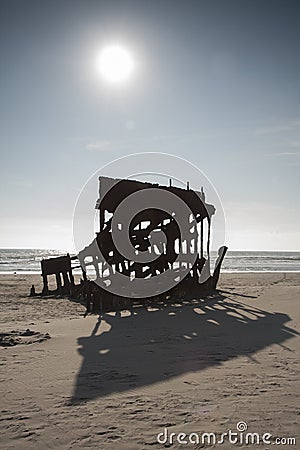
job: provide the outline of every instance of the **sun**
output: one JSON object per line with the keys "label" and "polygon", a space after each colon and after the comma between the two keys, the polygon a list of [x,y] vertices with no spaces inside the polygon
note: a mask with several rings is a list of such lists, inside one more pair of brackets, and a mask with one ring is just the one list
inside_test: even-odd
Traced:
{"label": "sun", "polygon": [[100,54],[97,64],[100,73],[105,80],[111,83],[120,83],[125,81],[129,78],[132,73],[134,66],[134,62],[132,56],[128,50],[123,47],[119,45],[111,45],[104,48]]}

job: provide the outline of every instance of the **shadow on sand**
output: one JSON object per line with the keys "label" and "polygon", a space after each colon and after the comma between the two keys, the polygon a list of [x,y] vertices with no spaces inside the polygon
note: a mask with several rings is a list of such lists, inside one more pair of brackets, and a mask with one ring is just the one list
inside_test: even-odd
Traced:
{"label": "shadow on sand", "polygon": [[[250,357],[256,352],[274,343],[281,344],[298,333],[284,326],[290,319],[288,315],[280,313],[271,313],[228,298],[222,290],[205,299],[192,300],[170,304],[159,304],[152,308],[142,307],[132,308],[127,315],[118,313],[102,314],[90,336],[78,338],[79,352],[83,359],[82,365],[78,374],[71,404],[78,403],[90,400],[116,392],[120,392],[166,380],[188,372],[198,371],[211,366],[217,366],[230,359],[243,355]],[[111,327],[109,331],[96,334],[103,320]]]}

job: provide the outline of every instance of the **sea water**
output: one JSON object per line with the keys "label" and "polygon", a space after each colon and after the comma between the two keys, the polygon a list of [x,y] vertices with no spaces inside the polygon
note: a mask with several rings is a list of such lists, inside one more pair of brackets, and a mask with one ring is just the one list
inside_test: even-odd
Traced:
{"label": "sea water", "polygon": [[[264,251],[228,251],[222,265],[222,272],[300,272],[300,252],[287,252],[282,251],[278,252]],[[62,250],[46,249],[0,249],[0,273],[41,273],[40,260],[64,255],[68,252]],[[212,267],[216,256],[212,251]]]}

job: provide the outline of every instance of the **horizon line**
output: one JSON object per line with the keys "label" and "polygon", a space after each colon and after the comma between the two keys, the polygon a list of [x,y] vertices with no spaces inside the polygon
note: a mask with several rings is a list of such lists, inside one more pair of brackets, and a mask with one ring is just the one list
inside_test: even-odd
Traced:
{"label": "horizon line", "polygon": [[[0,250],[48,250],[64,252],[69,253],[73,253],[74,249],[68,249],[49,247],[1,247],[0,245]],[[232,248],[228,247],[228,251],[231,252],[231,251],[238,252],[285,252],[300,253],[300,250],[282,250],[274,249],[270,250],[260,249],[235,249],[237,248],[231,249]],[[218,251],[216,250],[211,250],[214,251]]]}

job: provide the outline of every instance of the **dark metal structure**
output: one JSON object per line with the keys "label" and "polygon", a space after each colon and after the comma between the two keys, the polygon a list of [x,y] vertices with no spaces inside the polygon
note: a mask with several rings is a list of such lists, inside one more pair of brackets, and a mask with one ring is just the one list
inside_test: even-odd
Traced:
{"label": "dark metal structure", "polygon": [[42,260],[41,263],[43,282],[43,288],[42,295],[47,295],[50,293],[48,285],[48,275],[55,275],[57,287],[57,291],[61,293],[71,294],[74,287],[75,286],[71,263],[71,259],[69,253],[68,255],[55,258],[51,258],[46,260]]}
{"label": "dark metal structure", "polygon": [[[42,274],[44,282],[43,294],[48,294],[47,275],[55,274],[57,282],[57,292],[67,292],[86,301],[88,311],[93,310],[123,308],[134,302],[156,301],[183,296],[196,291],[197,293],[215,289],[218,281],[221,265],[227,249],[225,246],[219,249],[219,254],[212,276],[210,272],[210,242],[212,218],[215,213],[215,206],[206,203],[204,191],[196,192],[188,188],[184,189],[170,185],[166,186],[132,180],[99,177],[100,188],[96,208],[99,212],[99,229],[93,242],[77,254],[83,275],[80,286],[74,284],[70,256],[42,260]],[[125,227],[131,244],[137,254],[157,254],[151,261],[142,262],[135,258],[125,257],[116,246],[112,226],[118,208],[124,200],[136,193],[143,193],[154,188],[169,192],[179,199],[178,207],[168,211],[153,207],[142,206],[128,225],[119,218],[115,229],[121,230]],[[143,295],[139,298],[134,291],[135,282],[139,279],[148,280],[152,278],[159,280],[167,273],[173,277],[172,287],[166,290],[160,285],[148,295]],[[185,224],[178,223],[178,208],[183,204],[187,206],[191,214],[191,218],[187,218]],[[132,284],[131,295],[122,295],[122,279]],[[182,226],[188,231],[182,238]],[[151,240],[150,236],[158,236],[154,244]]]}

